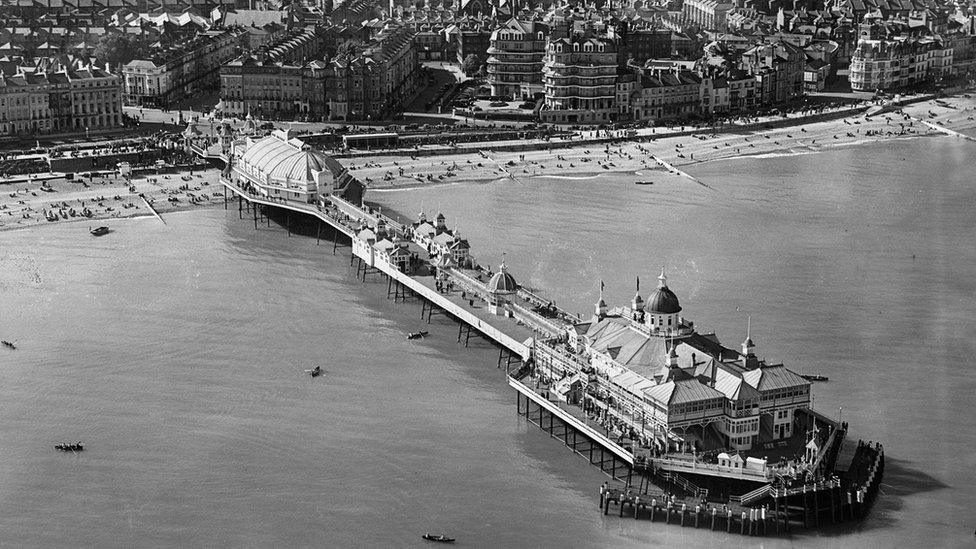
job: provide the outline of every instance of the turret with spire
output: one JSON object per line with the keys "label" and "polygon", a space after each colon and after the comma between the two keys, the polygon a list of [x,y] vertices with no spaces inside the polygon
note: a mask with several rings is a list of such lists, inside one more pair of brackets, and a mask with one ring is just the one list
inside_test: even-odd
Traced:
{"label": "turret with spire", "polygon": [[676,352],[676,348],[677,344],[673,339],[667,353],[665,364],[669,369],[678,368],[678,356]]}
{"label": "turret with spire", "polygon": [[741,346],[742,350],[741,354],[743,367],[750,369],[754,368],[758,366],[758,360],[755,354],[755,345],[751,337],[751,315],[747,321],[747,337]]}
{"label": "turret with spire", "polygon": [[640,280],[637,276],[637,290],[635,296],[632,301],[632,319],[637,322],[643,323],[644,311],[644,301],[640,294]]}
{"label": "turret with spire", "polygon": [[595,313],[598,319],[601,320],[605,318],[607,314],[607,305],[604,299],[604,288],[605,286],[603,281],[601,281],[600,292],[600,296],[598,301],[595,306]]}

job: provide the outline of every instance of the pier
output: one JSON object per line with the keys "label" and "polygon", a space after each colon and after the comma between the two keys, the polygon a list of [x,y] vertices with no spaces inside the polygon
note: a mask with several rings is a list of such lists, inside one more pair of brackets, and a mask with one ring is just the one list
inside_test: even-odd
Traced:
{"label": "pier", "polygon": [[[662,271],[653,301],[673,309],[650,309],[646,323],[643,308],[609,310],[601,295],[594,318],[586,322],[517,283],[503,261],[496,272],[475,263],[466,240],[447,228],[442,214],[407,225],[361,203],[362,193],[345,193],[359,184],[342,165],[282,133],[250,144],[237,168],[232,150],[229,167],[220,178],[226,210],[236,201],[240,220],[250,217],[255,229],[270,221],[270,211],[282,213],[290,237],[294,220],[313,221],[317,245],[325,237],[332,240],[332,254],[347,249],[360,283],[386,281],[387,297],[396,303],[419,300],[421,320],[440,314],[458,322],[457,343],[467,346],[473,334],[499,347],[497,366],[516,395],[516,412],[611,478],[600,490],[600,509],[606,515],[614,504],[621,518],[627,510],[635,517],[662,518],[666,524],[719,527],[757,536],[863,517],[880,483],[885,459],[880,445],[860,444],[854,452],[842,451],[848,427],[810,408],[809,383],[780,365],[762,363],[753,352],[754,343],[748,337],[741,354],[697,333],[683,317]],[[665,360],[656,375],[599,371],[587,353],[605,352],[589,345],[604,332],[614,334],[614,345],[646,345]],[[725,413],[727,395],[716,390],[716,382],[736,373],[748,399],[741,415]],[[726,418],[754,438],[729,440],[729,433],[715,431],[716,418]],[[788,422],[760,427],[759,397],[768,420],[777,409]],[[691,366],[681,366],[675,349],[682,345]],[[679,390],[699,400],[670,401]],[[840,457],[852,460],[845,472],[834,468]],[[684,403],[707,402],[707,407],[680,408]],[[631,376],[618,384],[610,378]]]}

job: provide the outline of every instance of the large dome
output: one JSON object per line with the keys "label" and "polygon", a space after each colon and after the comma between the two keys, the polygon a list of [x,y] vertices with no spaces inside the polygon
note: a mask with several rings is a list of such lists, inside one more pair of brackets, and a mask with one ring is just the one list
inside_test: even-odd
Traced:
{"label": "large dome", "polygon": [[312,149],[297,139],[290,139],[287,133],[277,132],[249,145],[241,158],[242,164],[249,169],[258,172],[262,177],[267,176],[280,181],[310,181],[314,179],[313,172],[322,172],[328,170],[335,179],[345,170],[335,159],[319,151]]}
{"label": "large dome", "polygon": [[653,293],[649,295],[644,308],[650,313],[673,314],[680,312],[681,308],[677,297],[668,287],[657,288]]}
{"label": "large dome", "polygon": [[675,294],[667,287],[667,282],[662,268],[662,272],[658,279],[659,281],[658,286],[647,298],[645,306],[645,310],[649,313],[662,314],[675,314],[681,311],[681,307]]}
{"label": "large dome", "polygon": [[498,272],[492,276],[488,284],[487,288],[489,292],[496,294],[512,294],[516,293],[518,286],[517,282],[511,274],[507,272],[506,266],[503,261]]}

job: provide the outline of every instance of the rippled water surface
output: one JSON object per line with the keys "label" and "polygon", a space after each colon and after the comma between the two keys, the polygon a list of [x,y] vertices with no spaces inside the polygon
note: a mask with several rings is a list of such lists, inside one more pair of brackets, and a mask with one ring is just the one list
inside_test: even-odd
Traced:
{"label": "rippled water surface", "polygon": [[[20,350],[0,352],[0,543],[15,546],[420,546],[423,531],[447,531],[469,546],[643,546],[668,543],[711,546],[789,544],[602,516],[597,512],[596,490],[606,477],[515,414],[514,396],[494,366],[498,351],[483,342],[459,348],[454,325],[437,317],[424,342],[406,342],[402,334],[419,329],[419,303],[395,304],[385,299],[385,282],[357,283],[346,253],[274,226],[256,230],[233,211],[211,210],[168,215],[166,226],[150,219],[113,222],[114,233],[96,240],[78,223],[0,234],[0,338],[17,340]],[[816,388],[816,406],[850,421],[855,435],[884,441],[890,458],[884,492],[868,521],[842,532],[798,536],[795,543],[876,546],[957,545],[971,542],[976,420],[972,419],[976,250],[971,143],[938,137],[802,156],[705,164],[689,170],[709,187],[674,178],[642,187],[623,177],[490,183],[373,196],[404,212],[441,207],[487,262],[497,263],[504,251],[515,276],[571,309],[589,314],[602,278],[611,303],[630,301],[638,274],[649,289],[663,264],[688,316],[734,345],[744,337],[747,314],[761,355],[832,379]],[[56,453],[55,442],[83,440],[89,449],[77,456]],[[328,372],[314,381],[302,374],[315,363]]]}

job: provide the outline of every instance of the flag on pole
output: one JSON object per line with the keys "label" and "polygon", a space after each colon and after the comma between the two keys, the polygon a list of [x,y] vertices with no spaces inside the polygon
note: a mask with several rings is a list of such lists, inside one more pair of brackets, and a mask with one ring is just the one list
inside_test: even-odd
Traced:
{"label": "flag on pole", "polygon": [[637,278],[637,290],[638,294],[640,290],[640,280],[638,275]]}

